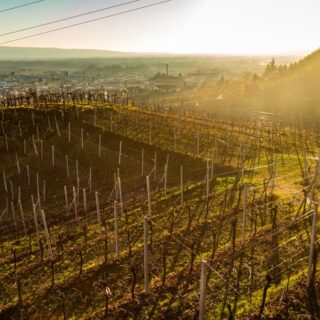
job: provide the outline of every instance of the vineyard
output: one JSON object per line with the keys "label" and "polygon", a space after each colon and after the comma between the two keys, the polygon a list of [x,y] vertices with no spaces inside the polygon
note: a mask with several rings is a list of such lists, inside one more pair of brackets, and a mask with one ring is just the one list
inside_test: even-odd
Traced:
{"label": "vineyard", "polygon": [[94,92],[45,93],[16,96],[0,101],[1,112],[0,145],[1,154],[0,217],[0,319],[49,319],[91,319],[319,319],[320,313],[317,298],[318,287],[317,268],[317,236],[319,153],[319,133],[274,113],[251,112],[240,117],[216,114],[167,105],[141,105],[121,92],[110,95],[98,91]]}

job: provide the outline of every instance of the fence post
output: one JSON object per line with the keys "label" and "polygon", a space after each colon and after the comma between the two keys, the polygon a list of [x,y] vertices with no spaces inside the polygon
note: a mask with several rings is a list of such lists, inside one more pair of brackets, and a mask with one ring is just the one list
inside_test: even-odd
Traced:
{"label": "fence post", "polygon": [[64,192],[65,198],[66,208],[67,218],[69,218],[69,204],[68,199],[67,188],[65,184],[64,188]]}
{"label": "fence post", "polygon": [[17,223],[15,211],[13,201],[11,201],[11,207],[13,218],[14,223],[15,227],[16,232],[17,230]]}
{"label": "fence post", "polygon": [[149,291],[149,284],[148,265],[148,221],[147,217],[144,217],[144,291],[147,295]]}
{"label": "fence post", "polygon": [[36,206],[33,202],[32,205],[33,211],[35,226],[36,234],[37,242],[40,248],[39,234],[39,231],[37,217],[36,210]]}
{"label": "fence post", "polygon": [[244,187],[244,191],[243,208],[242,226],[242,241],[241,243],[243,247],[245,244],[245,240],[246,222],[246,216],[247,198],[247,186],[245,183]]}
{"label": "fence post", "polygon": [[180,187],[181,191],[180,189],[181,193],[181,205],[185,204],[184,203],[184,196],[183,191],[184,193],[183,178],[183,167],[181,164],[180,169]]}
{"label": "fence post", "polygon": [[121,164],[122,154],[122,141],[120,141],[119,148],[119,163],[118,161],[120,167]]}
{"label": "fence post", "polygon": [[157,153],[155,150],[154,163],[154,180],[156,183],[157,179]]}
{"label": "fence post", "polygon": [[310,242],[309,260],[308,263],[308,269],[307,284],[306,282],[307,287],[310,287],[311,282],[312,270],[312,266],[314,253],[314,249],[316,238],[316,228],[318,213],[318,204],[316,201],[314,204],[314,210],[312,228],[312,232]]}
{"label": "fence post", "polygon": [[69,178],[70,177],[69,166],[69,162],[68,155],[65,155],[66,163],[66,167],[67,177]]}
{"label": "fence post", "polygon": [[115,247],[116,259],[119,259],[119,246],[118,229],[118,213],[117,209],[118,203],[117,201],[114,201],[114,219],[115,237]]}
{"label": "fence post", "polygon": [[[61,136],[60,130],[58,122],[56,118],[56,116],[54,116],[56,128],[57,133],[60,138]],[[39,132],[37,128],[38,136],[38,141],[39,139]]]}
{"label": "fence post", "polygon": [[99,232],[100,238],[102,237],[101,224],[100,208],[99,203],[99,196],[98,192],[95,192],[96,207],[97,213],[98,222],[99,228]]}
{"label": "fence post", "polygon": [[77,200],[76,189],[74,185],[73,188],[73,195],[74,209],[76,221],[78,221],[77,206]]}
{"label": "fence post", "polygon": [[79,168],[78,159],[75,160],[76,170],[76,181],[80,180],[79,179]]}
{"label": "fence post", "polygon": [[207,269],[206,262],[207,261],[203,260],[201,262],[201,271],[200,286],[200,290],[199,309],[199,320],[204,320],[205,316],[205,307],[206,291],[206,287],[207,275],[206,277]]}
{"label": "fence post", "polygon": [[165,164],[164,173],[164,194],[166,198],[167,195],[167,178],[168,164]]}
{"label": "fence post", "polygon": [[210,180],[209,167],[209,160],[207,160],[207,169],[206,184],[206,194],[208,200],[209,198],[209,184]]}
{"label": "fence post", "polygon": [[9,147],[7,135],[5,133],[4,137],[5,139],[6,151],[9,151]]}
{"label": "fence post", "polygon": [[119,196],[120,204],[121,214],[123,215],[124,210],[123,209],[123,201],[122,192],[121,179],[119,175],[118,180]]}
{"label": "fence post", "polygon": [[150,181],[149,176],[146,177],[147,185],[148,201],[148,211],[150,217],[151,215],[151,203],[150,188]]}
{"label": "fence post", "polygon": [[3,178],[4,188],[6,192],[7,194],[8,192],[8,191],[6,179],[5,171],[3,169]]}
{"label": "fence post", "polygon": [[52,165],[54,168],[55,164],[55,154],[54,151],[55,153],[54,149],[54,145],[52,145]]}
{"label": "fence post", "polygon": [[19,159],[17,153],[16,154],[16,162],[18,174],[20,175],[21,173]]}
{"label": "fence post", "polygon": [[152,142],[152,125],[150,121],[149,128],[149,143],[151,146]]}
{"label": "fence post", "polygon": [[84,135],[83,128],[81,128],[81,148],[83,151],[84,147]]}
{"label": "fence post", "polygon": [[91,194],[92,190],[92,169],[90,166],[89,171],[89,191]]}
{"label": "fence post", "polygon": [[40,143],[40,156],[42,160],[43,158],[43,141],[41,138]]}
{"label": "fence post", "polygon": [[28,184],[30,187],[31,182],[30,184],[30,173],[29,166],[27,163],[26,167],[27,173],[27,178]]}
{"label": "fence post", "polygon": [[144,176],[144,149],[142,149],[142,155],[141,156],[142,160],[141,158],[142,162],[141,171],[141,176]]}
{"label": "fence post", "polygon": [[37,200],[39,209],[41,209],[41,205],[40,192],[39,177],[38,171],[36,177],[37,193]]}
{"label": "fence post", "polygon": [[46,218],[44,211],[45,210],[41,210],[41,213],[44,227],[47,240],[49,252],[50,259],[52,260],[53,256],[52,253],[51,242],[49,233],[47,225]]}
{"label": "fence post", "polygon": [[26,235],[27,237],[27,232],[25,223],[24,212],[22,206],[21,198],[19,198],[19,208],[22,220],[23,228],[25,237]]}

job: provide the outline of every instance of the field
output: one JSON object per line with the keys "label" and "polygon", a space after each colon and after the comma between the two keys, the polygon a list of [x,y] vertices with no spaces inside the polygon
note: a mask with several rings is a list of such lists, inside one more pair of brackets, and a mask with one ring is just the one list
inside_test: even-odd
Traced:
{"label": "field", "polygon": [[316,293],[318,289],[316,228],[317,224],[318,163],[319,132],[274,113],[251,112],[238,117],[228,113],[212,113],[180,106],[174,108],[169,105],[140,106],[123,97],[115,96],[106,98],[102,92],[83,92],[77,95],[65,94],[26,98],[8,99],[2,103],[0,138],[1,181],[0,186],[0,319],[9,319],[58,319],[316,319],[320,317]]}

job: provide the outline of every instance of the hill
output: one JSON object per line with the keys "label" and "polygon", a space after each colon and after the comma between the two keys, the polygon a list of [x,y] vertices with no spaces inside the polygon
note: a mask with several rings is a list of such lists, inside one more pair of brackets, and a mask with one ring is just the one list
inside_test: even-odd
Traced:
{"label": "hill", "polygon": [[286,66],[279,66],[275,65],[269,70],[267,66],[266,72],[267,82],[268,86],[276,91],[277,95],[281,94],[285,98],[301,99],[310,98],[308,99],[320,98],[319,86],[320,82],[320,51],[319,49],[298,62],[291,65],[287,68]]}
{"label": "hill", "polygon": [[299,61],[290,65],[280,64],[273,60],[267,65],[264,72],[260,77],[254,76],[250,82],[245,84],[244,97],[250,99],[255,103],[261,103],[261,108],[271,111],[294,114],[295,116],[304,115],[303,121],[315,120],[315,115],[320,113],[319,107],[320,95],[319,87],[320,83],[320,50],[317,50]]}
{"label": "hill", "polygon": [[[283,121],[264,114],[231,119],[197,111],[175,110],[160,106],[149,108],[130,105],[123,100],[118,104],[116,95],[107,97],[106,102],[101,102],[101,92],[91,93],[84,91],[75,95],[50,93],[43,95],[32,105],[33,96],[2,101],[3,109],[0,142],[1,179],[0,188],[0,319],[36,319],[90,319],[199,319],[200,309],[208,319],[320,319],[313,309],[318,305],[319,277],[314,260],[311,275],[308,261],[309,255],[316,257],[318,250],[310,250],[312,216],[316,217],[307,201],[318,195],[319,191],[309,177],[314,174],[317,146],[320,136],[299,127],[289,126]],[[199,297],[204,288],[203,303],[199,307]],[[306,287],[307,274],[313,278]]]}
{"label": "hill", "polygon": [[132,53],[119,52],[115,51],[94,50],[82,49],[70,49],[48,48],[42,48],[20,47],[0,47],[0,60],[37,60],[60,59],[68,59],[91,58],[103,58],[128,57],[136,55]]}

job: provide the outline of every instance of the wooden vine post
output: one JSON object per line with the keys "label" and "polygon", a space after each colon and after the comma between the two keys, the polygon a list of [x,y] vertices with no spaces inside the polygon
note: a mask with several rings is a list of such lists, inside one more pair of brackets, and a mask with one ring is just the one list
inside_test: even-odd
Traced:
{"label": "wooden vine post", "polygon": [[142,149],[141,160],[141,176],[144,176],[144,149]]}
{"label": "wooden vine post", "polygon": [[157,152],[155,152],[154,161],[154,180],[156,183],[157,179]]}
{"label": "wooden vine post", "polygon": [[54,168],[55,164],[55,152],[54,145],[52,145],[52,165]]}
{"label": "wooden vine post", "polygon": [[118,176],[118,182],[119,196],[120,204],[121,214],[123,215],[124,212],[123,203],[122,191],[121,180],[120,176]]}
{"label": "wooden vine post", "polygon": [[92,167],[90,167],[89,170],[89,190],[91,194],[92,191]]}
{"label": "wooden vine post", "polygon": [[119,257],[119,243],[118,226],[118,212],[117,208],[118,206],[118,202],[116,201],[114,201],[114,220],[115,238],[115,248],[116,258],[118,261]]}
{"label": "wooden vine post", "polygon": [[99,197],[99,193],[97,192],[95,192],[95,198],[96,204],[97,216],[99,228],[99,235],[101,239],[102,237],[102,232],[101,219],[100,212]]}
{"label": "wooden vine post", "polygon": [[144,217],[144,222],[143,227],[144,233],[143,231],[144,239],[144,290],[145,294],[148,294],[149,290],[149,283],[148,264],[148,218],[146,217]]}
{"label": "wooden vine post", "polygon": [[81,129],[81,148],[83,151],[84,147],[84,132],[82,127]]}
{"label": "wooden vine post", "polygon": [[26,165],[27,177],[28,184],[30,187],[31,182],[30,181],[30,174],[29,165],[28,164]]}
{"label": "wooden vine post", "polygon": [[242,226],[242,239],[241,243],[243,247],[245,244],[245,239],[246,223],[246,219],[247,199],[247,186],[245,183],[244,188],[244,192],[243,205],[243,209]]}
{"label": "wooden vine post", "polygon": [[8,193],[7,183],[6,178],[5,172],[3,169],[3,180],[5,192]]}
{"label": "wooden vine post", "polygon": [[199,309],[199,320],[204,320],[205,318],[205,309],[206,291],[207,273],[207,267],[206,263],[208,263],[204,260],[202,260],[201,263],[201,267],[200,286],[200,290]]}
{"label": "wooden vine post", "polygon": [[36,206],[33,202],[32,204],[34,219],[35,227],[37,242],[40,248],[39,228],[38,226],[37,215],[36,210]]}
{"label": "wooden vine post", "polygon": [[99,141],[98,154],[99,159],[101,156],[101,134],[99,134]]}
{"label": "wooden vine post", "polygon": [[168,165],[166,162],[164,169],[164,194],[166,198],[167,195],[167,181],[168,169]]}
{"label": "wooden vine post", "polygon": [[207,166],[206,181],[206,197],[209,201],[209,194],[210,178],[210,173],[209,160],[207,160]]}
{"label": "wooden vine post", "polygon": [[86,222],[87,225],[87,197],[86,188],[83,188],[83,208],[85,216]]}
{"label": "wooden vine post", "polygon": [[148,211],[150,218],[151,216],[151,202],[150,187],[150,179],[148,175],[146,178],[147,183],[147,187],[148,201]]}
{"label": "wooden vine post", "polygon": [[75,217],[76,221],[78,221],[78,217],[77,206],[77,195],[75,186],[73,186],[73,199],[74,209]]}
{"label": "wooden vine post", "polygon": [[183,178],[183,167],[181,164],[180,169],[180,184],[181,200],[181,205],[185,204],[184,203],[184,193]]}
{"label": "wooden vine post", "polygon": [[306,284],[308,288],[309,288],[311,284],[312,274],[312,267],[313,263],[314,253],[316,242],[316,228],[318,217],[318,203],[314,201],[313,223],[312,221],[312,232],[310,240],[309,260],[308,261],[308,271],[307,280]]}
{"label": "wooden vine post", "polygon": [[119,167],[121,165],[122,155],[122,141],[120,141],[119,148],[119,157],[118,161]]}
{"label": "wooden vine post", "polygon": [[53,260],[53,256],[52,252],[51,241],[50,236],[47,225],[46,218],[44,211],[45,210],[41,210],[41,213],[44,227],[45,231],[46,238],[47,240],[49,256],[51,261]]}
{"label": "wooden vine post", "polygon": [[69,162],[68,155],[65,155],[66,165],[66,169],[67,177],[69,178],[70,177],[69,166]]}

